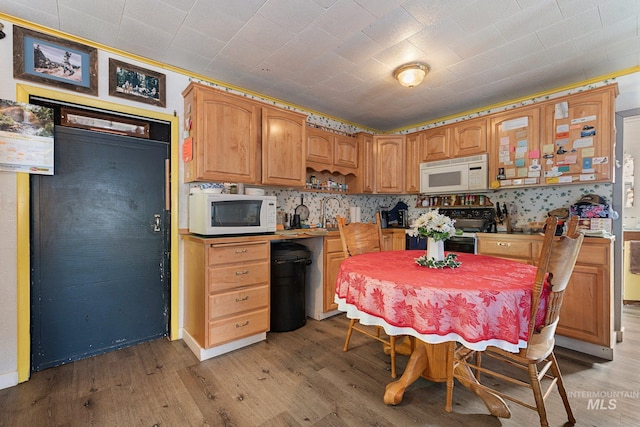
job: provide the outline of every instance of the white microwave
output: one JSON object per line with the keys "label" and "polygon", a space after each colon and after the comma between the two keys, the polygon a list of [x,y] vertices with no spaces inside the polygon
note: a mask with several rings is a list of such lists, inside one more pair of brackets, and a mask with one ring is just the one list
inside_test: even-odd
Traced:
{"label": "white microwave", "polygon": [[232,235],[243,234],[272,233],[276,231],[276,196],[262,196],[227,194],[215,194],[203,192],[189,194],[189,232],[204,235]]}
{"label": "white microwave", "polygon": [[430,162],[420,163],[420,192],[426,194],[435,194],[469,192],[479,192],[488,190],[488,158],[487,154]]}

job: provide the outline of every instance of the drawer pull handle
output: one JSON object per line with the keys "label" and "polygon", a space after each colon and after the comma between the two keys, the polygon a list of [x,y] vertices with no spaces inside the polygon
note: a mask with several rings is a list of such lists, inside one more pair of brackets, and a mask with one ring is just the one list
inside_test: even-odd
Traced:
{"label": "drawer pull handle", "polygon": [[235,272],[236,276],[245,275],[249,273],[249,271],[248,270],[245,270],[241,271],[237,271]]}
{"label": "drawer pull handle", "polygon": [[240,253],[245,253],[249,250],[245,249],[237,249],[236,248],[235,253],[239,254]]}
{"label": "drawer pull handle", "polygon": [[507,242],[498,242],[497,245],[500,246],[504,246],[509,247],[511,244]]}
{"label": "drawer pull handle", "polygon": [[241,328],[249,325],[249,320],[248,320],[241,324],[237,323],[236,323],[235,327],[237,328]]}
{"label": "drawer pull handle", "polygon": [[236,298],[235,300],[236,302],[240,302],[245,301],[249,299],[249,295],[247,295],[245,296],[240,298]]}

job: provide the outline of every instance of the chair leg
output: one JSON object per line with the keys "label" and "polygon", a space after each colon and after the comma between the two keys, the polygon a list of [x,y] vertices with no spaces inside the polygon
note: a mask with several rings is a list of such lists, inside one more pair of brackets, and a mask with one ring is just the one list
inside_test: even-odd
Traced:
{"label": "chair leg", "polygon": [[395,350],[396,342],[396,337],[394,336],[390,336],[390,347],[391,369],[391,375],[394,379],[397,377],[396,372],[396,348]]}
{"label": "chair leg", "polygon": [[348,349],[349,344],[350,340],[353,330],[354,324],[355,326],[356,319],[351,319],[350,322],[343,350],[345,353]]}
{"label": "chair leg", "polygon": [[548,427],[549,425],[547,419],[546,410],[542,391],[540,382],[538,378],[538,369],[536,364],[529,364],[528,367],[530,382],[533,392],[538,414],[539,414],[540,422],[541,427]]}
{"label": "chair leg", "polygon": [[554,353],[552,352],[549,357],[552,363],[551,368],[553,375],[558,379],[556,384],[560,395],[564,404],[565,409],[567,413],[569,423],[573,425],[577,422],[573,415],[563,382],[562,376]]}

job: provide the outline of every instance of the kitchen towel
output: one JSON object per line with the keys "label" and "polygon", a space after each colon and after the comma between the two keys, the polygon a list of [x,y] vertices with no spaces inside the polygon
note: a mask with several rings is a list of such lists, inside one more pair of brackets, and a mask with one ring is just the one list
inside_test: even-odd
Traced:
{"label": "kitchen towel", "polygon": [[350,207],[350,222],[361,222],[361,208],[359,207]]}
{"label": "kitchen towel", "polygon": [[640,274],[640,241],[633,241],[633,240],[629,242],[630,246],[630,251],[629,258],[630,262],[629,269],[631,273],[636,274]]}

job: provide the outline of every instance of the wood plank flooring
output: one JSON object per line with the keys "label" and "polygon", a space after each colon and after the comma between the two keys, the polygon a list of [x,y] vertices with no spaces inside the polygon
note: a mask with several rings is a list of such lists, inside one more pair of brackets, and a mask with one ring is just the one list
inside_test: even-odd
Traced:
{"label": "wood plank flooring", "polygon": [[[302,329],[285,333],[269,333],[267,341],[200,363],[182,341],[171,342],[162,339],[35,373],[28,382],[0,391],[0,426],[294,426],[539,426],[537,413],[510,403],[511,419],[493,418],[474,394],[456,383],[454,394],[454,412],[445,412],[445,384],[430,383],[422,378],[408,388],[400,406],[387,406],[382,401],[386,384],[391,381],[389,359],[381,350],[380,344],[359,334],[354,334],[351,349],[345,354],[342,349],[348,320],[342,315],[319,322],[310,319]],[[640,306],[624,306],[625,341],[615,347],[615,361],[606,361],[556,349],[578,426],[637,426],[640,410]],[[558,394],[554,391],[547,401],[548,418],[551,426],[563,426],[567,419]],[[400,373],[407,362],[406,356],[397,356]],[[595,397],[604,399],[595,409]]]}

